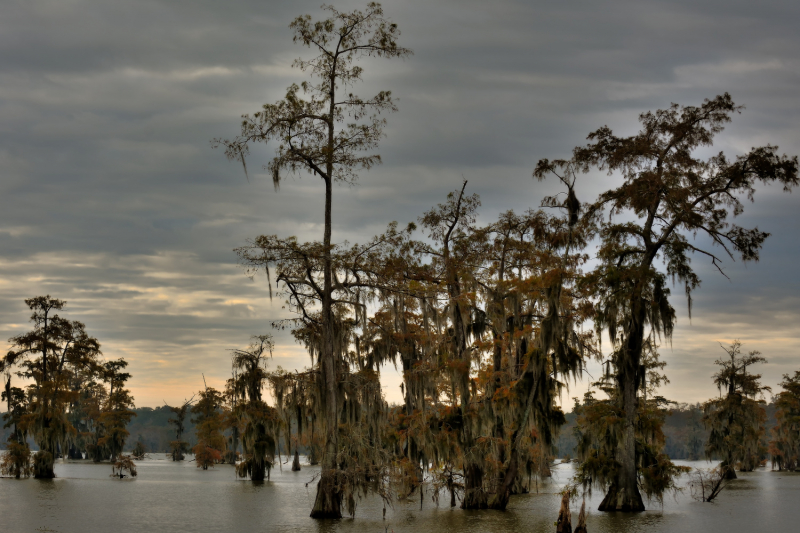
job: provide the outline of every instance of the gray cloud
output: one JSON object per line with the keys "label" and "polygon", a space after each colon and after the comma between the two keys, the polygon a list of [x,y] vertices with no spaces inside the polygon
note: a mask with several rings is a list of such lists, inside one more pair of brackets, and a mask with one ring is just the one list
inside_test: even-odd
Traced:
{"label": "gray cloud", "polygon": [[[276,193],[259,166],[268,161],[271,147],[253,151],[251,182],[208,143],[212,138],[236,135],[239,115],[281,98],[287,85],[303,77],[290,63],[308,50],[292,43],[288,22],[300,13],[322,16],[317,2],[147,0],[138,2],[28,0],[7,2],[0,25],[0,333],[8,337],[27,328],[23,298],[48,293],[69,300],[67,316],[83,320],[104,345],[106,357],[126,356],[131,362],[134,394],[141,405],[177,400],[198,389],[200,371],[219,385],[230,368],[225,349],[245,345],[250,335],[268,330],[269,320],[284,316],[280,301],[269,302],[264,279],[249,280],[238,267],[231,249],[264,232],[313,239],[321,235],[321,186],[312,176],[293,177]],[[800,153],[800,64],[796,26],[800,8],[789,0],[765,2],[471,2],[406,0],[383,5],[403,31],[402,42],[416,53],[405,61],[368,61],[361,95],[387,88],[399,98],[400,112],[391,117],[380,152],[385,164],[363,175],[358,187],[337,189],[334,201],[335,239],[363,242],[393,220],[412,221],[466,178],[482,198],[484,220],[504,210],[534,208],[556,185],[534,182],[529,175],[538,158],[564,156],[591,131],[605,124],[622,133],[634,133],[638,113],[673,103],[694,104],[727,90],[748,108],[719,139],[716,148],[733,154],[770,141],[790,153]],[[764,375],[773,386],[782,374],[798,367],[798,286],[795,278],[798,220],[795,197],[761,190],[741,221],[772,232],[760,264],[729,266],[730,283],[696,258],[705,283],[697,292],[693,321],[681,315],[672,350],[663,350],[674,377],[668,393],[690,402],[707,398],[719,341],[741,337],[748,349],[760,349],[771,361]],[[300,348],[283,332],[275,362],[287,367],[308,364]],[[588,200],[615,181],[611,176],[591,175],[582,182],[580,197]],[[337,3],[342,10],[363,6],[363,2]],[[675,307],[682,310],[681,290],[675,290]]]}

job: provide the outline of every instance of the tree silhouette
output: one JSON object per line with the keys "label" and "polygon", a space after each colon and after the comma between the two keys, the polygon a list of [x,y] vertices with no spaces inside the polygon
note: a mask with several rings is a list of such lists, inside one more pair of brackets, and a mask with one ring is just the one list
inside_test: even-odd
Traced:
{"label": "tree silhouette", "polygon": [[748,367],[768,361],[757,351],[752,351],[745,355],[741,355],[741,342],[737,340],[727,347],[722,346],[728,357],[714,361],[721,369],[712,377],[720,392],[720,398],[710,400],[704,404],[704,413],[703,422],[710,431],[706,447],[706,457],[719,456],[723,458],[720,466],[722,474],[728,479],[737,478],[734,469],[738,467],[742,471],[752,471],[760,462],[767,450],[760,444],[765,431],[766,412],[762,401],[757,400],[763,391],[772,389],[760,384],[761,375],[748,372]]}
{"label": "tree silhouette", "polygon": [[[598,254],[601,264],[584,282],[596,289],[597,301],[595,321],[598,327],[607,330],[616,349],[616,382],[619,389],[619,401],[625,417],[625,426],[619,435],[615,476],[599,509],[609,511],[642,511],[644,507],[637,484],[637,469],[635,428],[638,409],[638,392],[642,378],[642,352],[648,328],[670,338],[676,317],[668,299],[667,278],[683,283],[691,313],[691,293],[701,282],[689,263],[693,253],[706,257],[721,271],[721,259],[709,249],[701,247],[688,237],[703,234],[731,258],[738,256],[744,261],[756,260],[768,233],[738,226],[728,220],[743,213],[742,196],[753,200],[756,183],[779,183],[786,192],[798,184],[798,158],[779,155],[776,147],[769,145],[752,150],[731,160],[722,153],[705,160],[694,155],[696,149],[710,145],[733,114],[741,110],[726,93],[696,107],[673,104],[669,109],[640,114],[641,130],[634,136],[618,137],[606,125],[589,135],[590,144],[575,149],[571,160],[539,161],[536,172],[541,173],[569,168],[587,172],[592,168],[621,173],[623,184],[604,193],[588,208],[585,216],[596,217],[600,226],[601,245]],[[665,262],[665,272],[656,267],[658,260]],[[602,221],[601,214],[607,210],[610,218]]]}
{"label": "tree silhouette", "polygon": [[[289,86],[284,100],[263,106],[262,111],[243,117],[241,135],[233,140],[217,140],[217,144],[224,145],[227,157],[241,162],[247,172],[245,160],[251,144],[277,140],[276,157],[267,166],[276,188],[286,172],[308,172],[322,179],[325,195],[323,242],[299,247],[297,261],[320,262],[322,280],[310,275],[290,282],[290,290],[307,290],[313,293],[309,298],[296,298],[302,316],[319,324],[321,337],[319,362],[324,382],[327,433],[322,460],[322,472],[311,516],[315,518],[341,518],[341,496],[337,479],[338,428],[337,417],[341,404],[336,392],[341,378],[337,375],[336,322],[334,307],[334,270],[332,258],[332,189],[334,183],[355,183],[358,170],[365,170],[380,162],[378,154],[362,154],[377,147],[386,121],[379,114],[396,110],[390,91],[382,91],[370,98],[364,99],[344,90],[362,79],[363,68],[355,63],[365,57],[403,57],[411,52],[397,45],[398,27],[385,18],[380,4],[370,3],[365,11],[341,12],[330,6],[325,7],[331,14],[330,18],[315,22],[307,15],[296,18],[290,25],[294,32],[294,39],[319,54],[310,60],[297,59],[293,65],[311,74],[311,80]],[[260,242],[268,256],[270,251],[280,252],[290,241],[275,239]],[[314,319],[305,303],[319,303],[320,310]],[[287,277],[278,279],[289,282]]]}

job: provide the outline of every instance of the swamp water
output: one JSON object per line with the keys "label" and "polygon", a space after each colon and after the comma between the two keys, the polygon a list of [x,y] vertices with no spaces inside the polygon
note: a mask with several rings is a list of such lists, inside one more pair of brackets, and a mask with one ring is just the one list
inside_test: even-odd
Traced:
{"label": "swamp water", "polygon": [[[291,472],[289,463],[272,471],[271,481],[256,485],[249,481],[235,480],[232,466],[222,465],[204,472],[188,461],[177,463],[157,457],[137,462],[138,478],[120,480],[109,477],[111,465],[56,461],[56,480],[19,480],[0,478],[0,532],[120,533],[131,532],[299,532],[342,533],[408,533],[489,532],[553,532],[561,497],[556,494],[572,474],[572,465],[562,464],[553,467],[553,478],[538,483],[538,492],[512,497],[508,511],[464,511],[447,507],[449,496],[442,496],[438,509],[427,492],[421,512],[418,492],[411,501],[397,502],[386,511],[386,521],[382,520],[383,503],[373,498],[360,500],[355,519],[319,522],[308,518],[315,492],[315,483],[307,484],[318,468],[304,465],[302,472]],[[587,502],[589,533],[700,532],[742,533],[763,531],[800,532],[800,475],[761,469],[740,475],[712,504],[693,501],[688,490],[664,499],[663,507],[656,502],[646,502],[649,511],[633,515],[596,512],[603,495],[596,493]],[[691,467],[711,467],[703,462],[677,462]],[[576,521],[579,505],[573,505],[573,525]]]}

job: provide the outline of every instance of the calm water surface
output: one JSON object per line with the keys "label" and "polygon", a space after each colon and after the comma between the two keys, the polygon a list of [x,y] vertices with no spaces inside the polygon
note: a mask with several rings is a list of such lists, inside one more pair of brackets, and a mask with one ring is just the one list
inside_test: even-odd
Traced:
{"label": "calm water surface", "polygon": [[[314,484],[306,485],[317,469],[306,465],[301,472],[290,472],[288,464],[272,472],[271,481],[259,485],[235,479],[232,466],[220,466],[203,472],[191,462],[176,463],[156,457],[138,462],[138,478],[121,480],[110,478],[111,465],[57,461],[55,481],[0,479],[0,532],[115,532],[258,532],[383,533],[387,531],[396,533],[499,532],[553,532],[560,500],[556,493],[572,474],[572,465],[557,465],[553,470],[553,479],[538,483],[539,492],[513,497],[507,512],[485,511],[467,512],[442,506],[437,508],[427,493],[421,512],[418,495],[413,502],[399,502],[387,510],[385,522],[382,518],[382,503],[372,498],[360,501],[354,519],[320,522],[308,518],[314,495]],[[713,504],[692,501],[687,491],[658,504],[650,501],[647,512],[634,515],[600,513],[595,511],[603,495],[597,494],[587,502],[589,513],[587,524],[590,533],[677,532],[717,532],[800,531],[800,475],[761,470],[741,475]],[[690,466],[709,467],[706,463],[680,462]]]}

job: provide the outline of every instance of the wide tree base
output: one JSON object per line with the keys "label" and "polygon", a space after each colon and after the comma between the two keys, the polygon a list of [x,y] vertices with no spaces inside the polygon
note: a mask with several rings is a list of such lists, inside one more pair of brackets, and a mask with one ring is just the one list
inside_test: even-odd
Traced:
{"label": "wide tree base", "polygon": [[52,479],[56,477],[54,470],[54,464],[53,453],[41,450],[34,455],[34,464],[33,466],[34,478],[39,479]]}
{"label": "wide tree base", "polygon": [[323,472],[317,487],[317,493],[314,506],[309,517],[316,519],[338,519],[342,518],[341,509],[341,494],[337,489],[335,477],[335,471]]}
{"label": "wide tree base", "polygon": [[466,464],[464,471],[465,489],[463,498],[461,508],[465,510],[480,510],[488,508],[488,498],[486,493],[483,489],[483,471],[478,464]]}
{"label": "wide tree base", "polygon": [[570,501],[570,497],[569,493],[563,493],[561,505],[556,525],[556,533],[572,533],[571,516],[569,505]]}
{"label": "wide tree base", "polygon": [[734,468],[723,463],[720,467],[723,472],[724,479],[729,480],[737,479],[737,475]]}
{"label": "wide tree base", "polygon": [[297,452],[297,449],[294,454],[294,457],[291,469],[293,471],[300,471],[301,469],[298,450]]}
{"label": "wide tree base", "polygon": [[498,493],[500,494],[493,494],[488,500],[486,508],[493,510],[505,511],[507,507],[509,500],[509,494]]}
{"label": "wide tree base", "polygon": [[637,487],[627,490],[623,489],[619,489],[613,484],[598,508],[599,511],[608,512],[641,512],[645,511],[645,507]]}

